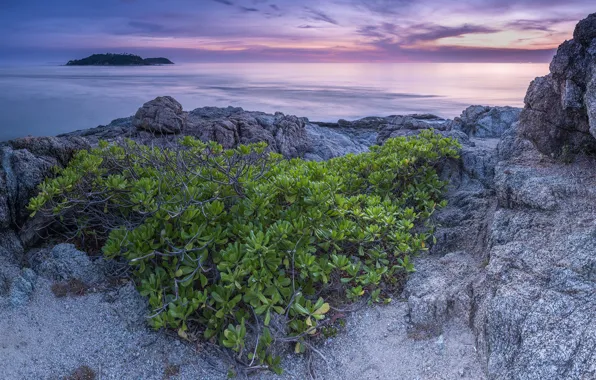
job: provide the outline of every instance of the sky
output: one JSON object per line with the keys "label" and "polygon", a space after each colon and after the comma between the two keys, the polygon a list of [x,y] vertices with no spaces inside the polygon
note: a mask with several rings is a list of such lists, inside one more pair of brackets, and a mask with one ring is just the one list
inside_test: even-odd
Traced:
{"label": "sky", "polygon": [[592,0],[273,0],[0,0],[0,59],[18,61],[59,61],[80,58],[93,53],[124,52],[138,54],[144,57],[165,56],[177,62],[549,62],[560,42],[572,38],[574,24],[596,10]]}

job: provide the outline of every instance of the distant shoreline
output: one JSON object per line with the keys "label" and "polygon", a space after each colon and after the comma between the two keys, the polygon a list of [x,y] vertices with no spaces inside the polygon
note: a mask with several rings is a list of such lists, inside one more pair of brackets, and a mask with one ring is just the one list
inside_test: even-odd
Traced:
{"label": "distant shoreline", "polygon": [[85,58],[76,60],[71,60],[66,63],[65,66],[154,66],[171,65],[175,63],[165,57],[147,58],[143,58],[137,55],[129,54],[118,54],[109,53],[105,54],[94,54]]}

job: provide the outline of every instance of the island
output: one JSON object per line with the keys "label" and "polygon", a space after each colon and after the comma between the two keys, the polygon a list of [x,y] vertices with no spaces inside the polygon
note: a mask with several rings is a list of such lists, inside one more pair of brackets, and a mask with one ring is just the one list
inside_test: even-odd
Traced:
{"label": "island", "polygon": [[137,55],[131,54],[119,54],[107,53],[105,54],[94,54],[86,58],[75,60],[71,60],[66,63],[66,66],[139,66],[160,65],[164,65],[175,64],[167,58],[162,57],[154,58],[143,58]]}

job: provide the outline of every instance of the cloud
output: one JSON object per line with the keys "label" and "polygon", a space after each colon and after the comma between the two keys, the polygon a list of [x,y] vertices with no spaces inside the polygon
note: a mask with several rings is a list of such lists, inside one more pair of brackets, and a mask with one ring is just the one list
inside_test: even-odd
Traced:
{"label": "cloud", "polygon": [[241,11],[246,13],[251,12],[259,12],[259,9],[251,7],[239,6],[239,8]]}
{"label": "cloud", "polygon": [[460,26],[450,27],[431,24],[418,24],[409,28],[409,30],[415,30],[407,35],[402,42],[406,44],[414,44],[418,42],[424,42],[435,41],[443,38],[454,37],[458,37],[469,34],[487,34],[499,32],[500,30],[490,27],[468,24],[464,24]]}
{"label": "cloud", "polygon": [[[20,0],[0,0],[0,35],[0,50],[21,47],[33,50],[43,48],[59,49],[63,45],[78,49],[133,51],[127,47],[154,47],[157,55],[160,49],[181,48],[198,49],[199,55],[186,54],[199,59],[208,55],[214,59],[254,59],[260,54],[270,60],[327,61],[439,60],[442,53],[446,60],[455,60],[458,53],[472,61],[472,54],[477,51],[479,60],[498,60],[498,51],[486,49],[483,45],[520,49],[507,50],[503,59],[536,60],[536,51],[547,51],[571,36],[575,22],[594,10],[593,0],[461,0],[455,2],[448,0],[201,0],[108,0],[101,3],[76,0]],[[444,50],[447,43],[454,45],[478,46],[476,50]],[[532,50],[527,59],[520,53],[521,48]]]}
{"label": "cloud", "polygon": [[373,13],[385,16],[388,15],[392,15],[403,14],[409,11],[410,8],[417,3],[420,3],[420,1],[412,0],[351,0],[351,3],[358,8],[366,10]]}
{"label": "cloud", "polygon": [[138,30],[142,32],[155,33],[161,32],[165,30],[164,26],[159,24],[141,21],[130,21],[129,20],[128,25],[134,29]]}
{"label": "cloud", "polygon": [[373,38],[384,38],[387,36],[383,32],[379,30],[379,26],[373,25],[366,25],[357,29],[357,33],[362,36]]}
{"label": "cloud", "polygon": [[422,42],[432,42],[443,38],[456,37],[471,34],[489,34],[499,32],[499,29],[479,25],[465,24],[457,26],[445,26],[434,24],[417,24],[406,27],[400,27],[394,24],[384,22],[379,25],[367,25],[360,27],[357,31],[358,34],[368,38],[386,40],[403,45],[412,45]]}
{"label": "cloud", "polygon": [[528,19],[521,19],[510,22],[505,25],[509,28],[524,31],[530,31],[532,30],[550,32],[555,32],[554,27],[559,24],[564,23],[578,21],[571,18],[553,18],[549,19],[532,20]]}
{"label": "cloud", "polygon": [[335,19],[323,12],[309,7],[304,7],[305,12],[308,14],[308,18],[315,21],[320,21],[328,23],[335,25],[339,25],[339,24]]}

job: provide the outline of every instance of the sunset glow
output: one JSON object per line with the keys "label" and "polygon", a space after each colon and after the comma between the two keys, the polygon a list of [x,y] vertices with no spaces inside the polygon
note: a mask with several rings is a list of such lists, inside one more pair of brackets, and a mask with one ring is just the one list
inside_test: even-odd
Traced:
{"label": "sunset glow", "polygon": [[49,56],[58,59],[71,58],[99,51],[129,52],[147,55],[167,55],[178,61],[243,62],[260,61],[333,62],[455,62],[474,61],[497,62],[547,62],[552,56],[557,45],[571,37],[574,24],[593,9],[592,0],[573,0],[565,2],[550,0],[463,0],[456,3],[444,0],[195,0],[107,0],[100,3],[75,0],[32,0],[26,1],[6,0],[2,6],[0,29],[5,38],[0,41],[0,47],[8,60],[12,56]]}

